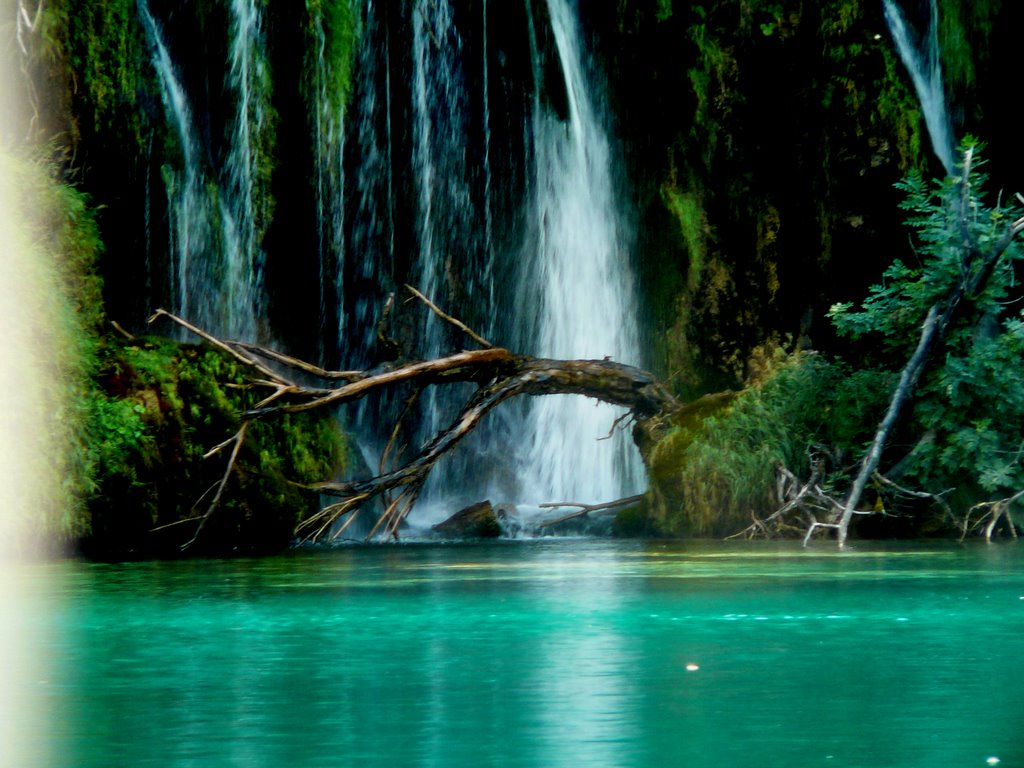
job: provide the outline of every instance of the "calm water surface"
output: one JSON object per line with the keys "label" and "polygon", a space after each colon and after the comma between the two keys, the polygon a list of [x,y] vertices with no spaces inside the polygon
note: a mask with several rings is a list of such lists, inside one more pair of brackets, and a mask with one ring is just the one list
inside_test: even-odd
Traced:
{"label": "calm water surface", "polygon": [[1024,766],[1024,552],[1020,546],[861,546],[847,553],[782,545],[712,545],[560,540],[497,543],[485,546],[407,545],[292,554],[275,559],[108,565],[69,562],[40,566],[33,582],[40,608],[31,614],[43,661],[27,694],[41,699],[47,714],[43,737],[48,766],[777,766],[986,766],[996,756],[1001,767]]}

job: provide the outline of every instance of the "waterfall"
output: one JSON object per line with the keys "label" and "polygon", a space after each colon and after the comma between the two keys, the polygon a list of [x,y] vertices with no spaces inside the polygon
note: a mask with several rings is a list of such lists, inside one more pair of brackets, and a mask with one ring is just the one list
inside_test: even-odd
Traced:
{"label": "waterfall", "polygon": [[928,26],[920,42],[915,41],[902,11],[895,0],[884,0],[885,17],[900,56],[910,76],[919,100],[934,151],[948,174],[953,174],[955,167],[955,143],[946,105],[938,35],[939,22],[937,0],[930,0]]}
{"label": "waterfall", "polygon": [[[179,144],[182,166],[178,171],[164,165],[163,174],[168,197],[169,227],[171,257],[168,279],[173,311],[209,328],[213,320],[209,298],[213,288],[207,285],[207,275],[193,267],[193,260],[202,261],[210,240],[210,226],[203,173],[200,163],[202,150],[196,134],[188,98],[173,63],[160,26],[152,16],[146,0],[138,0],[139,13],[153,50],[152,62],[159,79],[162,102]],[[193,307],[193,297],[198,299]]]}
{"label": "waterfall", "polygon": [[[591,73],[574,8],[564,0],[550,0],[543,45],[535,31],[526,35],[535,72],[532,83],[502,80],[495,85],[508,109],[508,95],[523,87],[534,96],[521,113],[495,115],[490,97],[491,77],[487,3],[472,11],[448,0],[416,0],[407,18],[390,18],[371,0],[366,0],[346,139],[348,193],[343,335],[351,363],[366,364],[358,350],[371,349],[384,293],[409,281],[444,308],[496,340],[537,356],[609,358],[637,364],[638,335],[630,258],[631,227],[616,194],[616,163],[597,77]],[[421,498],[420,519],[450,513],[454,506],[490,496],[501,501],[604,501],[638,491],[643,479],[639,457],[625,431],[604,440],[622,411],[578,396],[545,397],[496,413],[436,468]],[[418,396],[413,444],[427,440],[450,423],[466,392],[430,387]],[[467,343],[452,328],[421,308],[419,355],[434,357]],[[363,438],[368,465],[376,467],[373,444],[383,445],[387,435],[372,437],[373,427],[395,418],[386,402],[379,413],[364,406],[354,420]],[[560,72],[569,110],[559,114],[542,96],[546,80],[538,73],[544,56]],[[518,181],[492,175],[493,127],[500,128],[501,167]],[[500,77],[515,75],[499,52]],[[401,39],[407,59],[391,52]],[[527,26],[534,25],[526,2]]]}
{"label": "waterfall", "polygon": [[[344,303],[344,262],[345,248],[344,225],[345,187],[344,154],[345,113],[344,98],[335,69],[340,64],[328,59],[326,23],[322,13],[315,18],[315,52],[312,58],[313,82],[312,126],[315,163],[315,199],[318,227],[318,245],[320,268],[319,300],[321,324],[318,345],[323,363],[328,348],[335,350],[344,344],[343,314],[340,310]],[[338,318],[335,327],[328,329],[325,324],[332,318]]]}
{"label": "waterfall", "polygon": [[[463,38],[455,24],[454,8],[449,0],[418,0],[413,10],[412,159],[417,188],[417,219],[418,223],[415,279],[417,289],[438,301],[472,307],[481,283],[485,285],[490,277],[472,268],[485,249],[484,232],[480,225],[487,204],[475,190],[472,163],[487,161],[473,157],[472,149],[476,144],[464,58]],[[448,345],[449,329],[431,313],[426,320],[424,354],[438,355]]]}
{"label": "waterfall", "polygon": [[[639,363],[636,301],[629,258],[630,228],[616,195],[613,152],[601,104],[582,49],[581,32],[568,0],[548,0],[547,4],[565,90],[567,115],[563,118],[539,98],[534,98],[533,130],[536,173],[533,194],[532,230],[523,246],[519,279],[521,344],[534,355],[559,358],[610,358],[629,365]],[[605,440],[622,411],[578,396],[539,397],[531,406],[528,421],[527,453],[523,473],[524,493],[536,500],[594,502],[638,492],[643,470],[628,435],[617,429],[610,440]],[[534,72],[539,87],[539,52],[534,41]]]}
{"label": "waterfall", "polygon": [[[254,338],[257,331],[256,324],[261,311],[263,254],[257,236],[258,218],[263,218],[256,209],[257,183],[262,173],[255,145],[265,126],[264,104],[269,102],[268,94],[258,92],[270,79],[266,76],[261,19],[255,0],[232,0],[232,37],[230,51],[229,84],[236,97],[237,105],[225,170],[225,188],[226,204],[221,206],[226,278],[222,298],[227,310],[227,333],[235,337]],[[267,195],[258,195],[263,201]]]}
{"label": "waterfall", "polygon": [[394,187],[392,173],[390,42],[385,21],[374,0],[366,0],[363,10],[360,40],[354,65],[355,76],[348,123],[351,139],[345,144],[352,163],[348,174],[349,192],[344,203],[348,210],[346,260],[340,267],[339,290],[339,344],[346,365],[358,367],[368,364],[366,354],[373,344],[378,315],[382,309],[387,285],[394,271],[395,249],[394,224]]}
{"label": "waterfall", "polygon": [[259,13],[251,0],[235,0],[232,4],[232,38],[226,88],[237,104],[223,167],[213,167],[208,159],[215,154],[200,141],[189,96],[176,67],[160,23],[152,15],[147,0],[138,0],[138,12],[152,49],[152,63],[159,82],[162,103],[180,154],[180,167],[166,163],[162,170],[168,201],[170,251],[169,270],[170,298],[174,312],[214,333],[237,338],[255,338],[262,300],[262,257],[257,230],[262,215],[256,206],[259,156],[253,145],[264,125],[264,106],[268,101],[262,42]]}
{"label": "waterfall", "polygon": [[[411,156],[415,188],[416,227],[412,271],[414,287],[473,324],[471,313],[491,304],[493,273],[489,266],[487,179],[489,173],[486,146],[486,80],[482,85],[469,83],[467,55],[462,32],[457,25],[455,4],[448,0],[417,0],[412,13]],[[482,467],[478,453],[485,428],[456,455],[443,461],[423,492],[425,507],[437,502],[445,504],[468,486],[478,486]],[[421,394],[420,440],[426,440],[448,426],[464,402],[460,389],[431,387]],[[452,327],[430,312],[425,311],[420,352],[426,358],[445,354],[466,340],[453,334]],[[455,504],[477,500],[467,496]]]}

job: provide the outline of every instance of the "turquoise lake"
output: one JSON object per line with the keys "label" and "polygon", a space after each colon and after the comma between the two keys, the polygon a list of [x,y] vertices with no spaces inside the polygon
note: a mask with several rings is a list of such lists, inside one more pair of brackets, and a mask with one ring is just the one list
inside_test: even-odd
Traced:
{"label": "turquoise lake", "polygon": [[103,564],[70,561],[34,566],[24,580],[31,608],[19,620],[34,639],[33,666],[12,699],[38,708],[42,722],[23,735],[42,764],[58,766],[643,766],[1024,766],[1024,552],[1019,545],[857,545],[843,554],[822,543],[807,551],[794,544],[699,544],[565,539],[498,542],[486,545],[407,544],[292,553],[274,559]]}

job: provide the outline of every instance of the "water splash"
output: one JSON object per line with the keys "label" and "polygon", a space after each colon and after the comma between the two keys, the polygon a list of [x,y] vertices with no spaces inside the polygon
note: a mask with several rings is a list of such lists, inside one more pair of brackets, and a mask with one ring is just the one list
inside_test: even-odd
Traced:
{"label": "water splash", "polygon": [[955,167],[955,143],[946,104],[938,34],[939,21],[937,0],[930,0],[928,26],[920,41],[916,40],[898,4],[893,0],[884,0],[885,17],[900,56],[910,76],[919,100],[934,151],[948,174],[953,174]]}

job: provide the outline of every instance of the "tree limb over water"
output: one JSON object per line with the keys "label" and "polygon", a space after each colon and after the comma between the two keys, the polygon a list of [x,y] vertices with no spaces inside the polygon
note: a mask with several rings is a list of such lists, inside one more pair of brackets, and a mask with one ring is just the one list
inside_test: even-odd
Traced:
{"label": "tree limb over water", "polygon": [[[258,374],[253,383],[267,388],[271,393],[242,418],[247,421],[353,402],[374,392],[405,383],[440,385],[466,381],[478,385],[452,423],[433,437],[408,462],[369,478],[344,482],[326,482],[309,489],[340,500],[299,523],[295,533],[306,542],[339,535],[352,518],[336,525],[342,518],[376,496],[385,499],[385,511],[370,534],[394,538],[436,463],[466,437],[494,407],[518,395],[580,394],[629,409],[639,427],[653,418],[675,412],[681,406],[669,390],[646,371],[609,360],[561,360],[530,357],[495,347],[460,352],[426,361],[399,361],[365,371],[328,371],[256,345],[220,339],[164,310],[158,310],[150,320],[165,317],[234,357]],[[480,344],[490,344],[459,322],[445,315],[417,291],[409,291]],[[323,386],[309,386],[298,382],[297,372],[320,379]]]}

